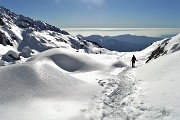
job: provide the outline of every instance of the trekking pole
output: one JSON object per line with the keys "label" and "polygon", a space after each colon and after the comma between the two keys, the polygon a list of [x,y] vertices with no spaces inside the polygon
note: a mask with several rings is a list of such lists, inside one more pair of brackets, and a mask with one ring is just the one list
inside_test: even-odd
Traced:
{"label": "trekking pole", "polygon": [[138,59],[137,62],[136,66],[138,67]]}
{"label": "trekking pole", "polygon": [[131,66],[131,60],[130,62],[130,68]]}
{"label": "trekking pole", "polygon": [[138,62],[137,60],[136,65],[138,68]]}

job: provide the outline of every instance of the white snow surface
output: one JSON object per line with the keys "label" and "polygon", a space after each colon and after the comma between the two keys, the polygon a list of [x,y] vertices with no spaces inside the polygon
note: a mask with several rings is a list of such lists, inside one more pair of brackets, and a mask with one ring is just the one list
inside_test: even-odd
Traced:
{"label": "white snow surface", "polygon": [[[161,44],[168,39],[156,42],[144,50],[139,52],[123,52],[121,53],[108,51],[108,54],[90,54],[78,52],[74,49],[62,48],[55,48],[39,53],[27,60],[27,62],[4,66],[0,67],[0,111],[1,119],[6,120],[18,119],[19,120],[37,120],[41,119],[46,120],[55,120],[59,119],[66,120],[128,120],[176,120],[180,119],[179,84],[180,52],[177,47],[172,47],[176,44],[179,44],[179,34],[168,41],[168,43],[165,47],[165,50],[170,50],[171,51],[146,64],[145,62],[150,54]],[[136,56],[138,61],[136,64],[136,68],[129,67],[132,55]]]}
{"label": "white snow surface", "polygon": [[107,67],[101,63],[95,62],[95,61],[86,55],[82,53],[77,53],[77,52],[66,49],[55,48],[44,52],[33,57],[28,60],[29,61],[42,61],[47,59],[52,61],[59,67],[64,70],[68,72],[75,72],[77,71],[82,72],[86,72],[94,70],[99,70]]}
{"label": "white snow surface", "polygon": [[113,78],[107,80],[103,91],[104,99],[104,105],[101,119],[106,120],[120,120],[118,119],[127,120],[180,120],[180,106],[179,97],[180,99],[179,89],[180,81],[179,83],[180,74],[179,76],[180,61],[179,63],[180,57],[180,52],[177,47],[172,46],[178,46],[180,37],[178,33],[178,35],[169,40],[167,46],[165,46],[165,50],[168,50],[167,54],[161,56],[147,64],[145,62],[152,51],[156,49],[160,44],[165,43],[167,39],[157,42],[150,46],[146,49],[142,51],[138,52],[126,53],[120,53],[118,59],[120,59],[127,64],[130,63],[131,58],[133,54],[137,57],[138,61],[136,64],[136,68],[131,69],[129,67],[121,72],[117,77]]}
{"label": "white snow surface", "polygon": [[168,54],[171,53],[172,53],[180,50],[180,34],[179,34],[174,37],[172,37],[172,38],[167,45],[165,49],[165,51],[166,49]]}
{"label": "white snow surface", "polygon": [[[73,119],[82,120],[87,120],[92,117],[99,119],[101,115],[102,102],[101,95],[102,88],[97,84],[98,82],[97,78],[105,79],[112,76],[111,74],[103,75],[112,71],[118,67],[113,65],[118,63],[116,61],[112,61],[106,65],[102,63],[93,59],[94,55],[90,55],[83,53],[79,53],[72,50],[59,48],[55,48],[41,53],[31,58],[26,62],[24,63],[1,67],[0,72],[0,91],[1,95],[0,98],[1,104],[0,111],[1,119],[8,120],[14,119],[23,120],[23,119],[30,120],[36,120],[40,119],[47,120],[53,120],[58,119],[69,120]],[[125,67],[125,64],[119,61],[119,65],[122,63],[121,67]],[[110,60],[115,58],[108,55]],[[91,78],[85,78],[89,76]],[[99,59],[104,60],[100,57]]]}
{"label": "white snow surface", "polygon": [[180,51],[178,51],[173,53],[166,56],[160,57],[159,59],[155,60],[148,64],[140,67],[135,70],[136,75],[135,78],[143,83],[139,86],[140,90],[137,97],[141,100],[142,104],[141,106],[144,110],[141,115],[139,119],[143,120],[146,119],[161,119],[176,120],[180,119],[180,111],[179,107],[180,105],[179,101],[180,97],[179,87],[180,83],[179,79],[180,77],[179,71],[180,65]]}
{"label": "white snow surface", "polygon": [[179,72],[180,64],[179,59],[180,61],[180,52],[178,47],[180,43],[180,34],[178,34],[178,35],[169,40],[167,45],[165,47],[165,51],[167,50],[168,51],[164,56],[160,56],[160,57],[147,64],[143,64],[145,63],[144,57],[145,57],[149,56],[151,52],[157,48],[158,46],[167,41],[167,39],[160,41],[156,42],[143,51],[123,54],[122,59],[123,57],[122,61],[126,63],[128,58],[129,58],[129,55],[135,54],[139,60],[137,64],[137,68],[133,69],[127,70],[125,76],[129,76],[124,80],[131,78],[132,87],[129,89],[128,94],[121,103],[121,108],[122,106],[124,114],[124,119],[150,120],[179,120],[180,118],[180,108],[179,110],[180,105],[179,98],[180,98],[179,89],[180,82],[179,81],[180,76]]}

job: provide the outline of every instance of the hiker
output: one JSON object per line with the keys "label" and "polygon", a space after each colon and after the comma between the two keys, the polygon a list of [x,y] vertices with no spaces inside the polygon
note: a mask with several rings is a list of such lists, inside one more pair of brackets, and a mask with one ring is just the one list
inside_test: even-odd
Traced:
{"label": "hiker", "polygon": [[135,66],[135,61],[137,61],[135,56],[134,54],[131,60],[132,64],[133,69]]}

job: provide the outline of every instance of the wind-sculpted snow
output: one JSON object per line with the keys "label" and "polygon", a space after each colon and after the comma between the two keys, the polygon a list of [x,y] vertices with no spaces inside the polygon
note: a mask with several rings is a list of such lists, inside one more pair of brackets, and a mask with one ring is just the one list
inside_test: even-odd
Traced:
{"label": "wind-sculpted snow", "polygon": [[88,54],[76,52],[72,50],[60,48],[55,48],[43,52],[38,54],[34,56],[24,63],[1,67],[0,70],[0,112],[1,118],[5,120],[10,120],[14,118],[20,120],[26,119],[27,120],[36,120],[40,119],[47,120],[57,119],[68,120],[72,119],[83,120],[87,120],[90,118],[98,119],[101,117],[102,101],[100,96],[102,87],[97,84],[97,79],[107,78],[111,76],[110,72],[116,69],[121,68],[126,66],[123,62],[116,60],[116,56],[112,55]]}
{"label": "wind-sculpted snow", "polygon": [[28,60],[29,61],[37,61],[41,60],[42,61],[47,59],[51,61],[57,65],[57,66],[66,71],[71,72],[79,71],[80,72],[86,72],[90,71],[97,70],[105,69],[107,66],[102,64],[95,61],[91,58],[84,54],[79,53],[65,49],[57,48],[56,49],[52,49],[39,54],[35,56]]}
{"label": "wind-sculpted snow", "polygon": [[79,99],[82,94],[82,96],[86,96],[86,92],[88,91],[89,94],[89,90],[82,90],[85,89],[85,85],[87,87],[88,85],[81,81],[68,75],[61,72],[56,68],[49,64],[44,62],[35,62],[37,63],[29,62],[31,63],[20,64],[10,66],[2,68],[1,67],[0,74],[1,81],[0,88],[1,97],[0,95],[0,101],[4,103],[5,102],[13,101],[17,99],[21,99],[42,98],[46,98],[63,97],[63,99],[68,98],[72,98],[78,96]]}
{"label": "wind-sculpted snow", "polygon": [[[83,70],[88,71],[93,69],[97,69],[99,67],[94,67],[85,62],[90,62],[90,60],[82,56],[82,59],[86,59],[88,61],[78,61],[80,56],[76,57],[78,58],[73,57],[74,52],[69,56],[62,52],[57,49],[53,50],[50,50],[41,54],[43,55],[36,56],[30,61],[21,64],[17,64],[9,66],[1,67],[0,72],[0,111],[1,119],[8,120],[16,119],[21,120],[25,119],[28,120],[36,120],[41,119],[46,120],[50,120],[55,118],[58,119],[68,120],[72,118],[78,117],[83,118],[81,111],[81,109],[85,109],[88,105],[94,94],[99,94],[101,88],[96,85],[92,84],[88,84],[83,81],[73,77],[70,75],[62,71],[59,67],[63,69],[71,71],[74,70]],[[61,60],[61,59],[66,61],[66,63],[62,62],[57,62]],[[91,64],[95,64],[92,61]],[[10,113],[6,112],[10,110]],[[70,63],[74,61],[74,63]]]}

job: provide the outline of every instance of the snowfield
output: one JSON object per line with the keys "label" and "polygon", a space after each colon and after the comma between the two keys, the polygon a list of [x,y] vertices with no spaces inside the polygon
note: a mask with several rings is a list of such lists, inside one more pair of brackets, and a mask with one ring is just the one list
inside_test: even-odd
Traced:
{"label": "snowfield", "polygon": [[140,90],[137,97],[141,100],[141,106],[144,110],[142,113],[142,117],[138,118],[141,119],[167,119],[176,120],[180,119],[180,111],[179,107],[180,105],[179,101],[180,97],[179,87],[180,83],[179,79],[180,77],[179,71],[180,65],[180,51],[179,51],[166,56],[164,56],[156,60],[155,60],[148,64],[138,68],[139,69],[135,70],[136,75],[135,77],[136,79],[141,81],[142,85],[139,86]]}
{"label": "snowfield", "polygon": [[[94,44],[87,41],[70,35],[66,32],[56,27],[41,21],[37,21],[14,13],[2,7],[0,9],[0,56],[0,119],[5,120],[180,120],[180,94],[179,90],[180,82],[179,80],[180,76],[180,33],[172,38],[168,38],[154,43],[144,50],[135,52],[122,52],[110,51],[99,47]],[[132,55],[135,55],[138,61],[135,68],[130,68]]]}
{"label": "snowfield", "polygon": [[119,120],[117,119],[132,120],[136,119],[139,120],[176,120],[180,119],[180,112],[179,107],[180,103],[178,102],[180,96],[178,87],[180,84],[179,80],[180,76],[179,74],[180,62],[179,63],[180,57],[180,51],[177,50],[180,43],[180,33],[178,35],[169,40],[167,44],[164,49],[170,51],[163,56],[159,56],[159,58],[151,60],[153,61],[145,65],[145,55],[147,59],[147,57],[155,50],[160,46],[164,46],[164,43],[168,41],[166,39],[155,43],[143,51],[131,53],[122,53],[120,54],[123,62],[128,63],[131,55],[135,54],[139,60],[136,68],[132,69],[128,68],[119,74],[117,78],[113,78],[113,80],[109,80],[108,84],[106,85],[105,90],[111,89],[111,92],[105,92],[106,94],[104,101],[105,101],[103,116],[103,120]]}
{"label": "snowfield", "polygon": [[[100,88],[96,85],[92,84],[88,84],[67,74],[59,69],[69,70],[70,66],[64,67],[66,66],[58,67],[62,65],[60,62],[57,66],[54,62],[58,63],[59,57],[65,60],[71,64],[72,70],[74,70],[73,68],[77,68],[76,70],[81,69],[81,67],[88,68],[91,64],[80,63],[82,62],[77,60],[74,64],[68,61],[68,57],[73,57],[69,55],[65,56],[67,54],[61,55],[61,51],[57,56],[58,50],[50,50],[51,55],[48,56],[48,53],[42,53],[42,55],[46,55],[48,57],[37,60],[37,59],[25,63],[13,65],[1,68],[0,73],[1,82],[0,87],[1,91],[1,95],[0,99],[1,103],[1,108],[0,112],[1,116],[1,119],[13,119],[11,118],[20,119],[29,119],[27,120],[38,119],[69,119],[74,117],[74,114],[77,117],[81,115],[81,110],[86,109],[83,107],[87,106],[92,98],[93,100],[93,95],[100,94]],[[6,111],[10,111],[11,115],[7,115]],[[76,63],[79,63],[80,66],[79,68],[78,66]],[[94,70],[96,67],[94,65]],[[72,112],[73,114],[69,114]]]}
{"label": "snowfield", "polygon": [[[59,119],[67,120],[74,119],[84,120],[94,117],[98,119],[101,117],[102,102],[101,93],[102,89],[100,85],[98,85],[98,79],[103,79],[107,78],[112,75],[108,73],[116,68],[117,67],[113,65],[120,65],[120,63],[123,68],[126,65],[121,62],[114,61],[111,63],[106,65],[97,61],[93,59],[94,55],[90,55],[83,53],[78,53],[72,50],[65,49],[59,48],[55,48],[41,53],[31,58],[26,62],[24,63],[6,66],[1,68],[0,71],[1,85],[0,83],[1,95],[0,100],[2,109],[0,110],[1,118],[7,120],[14,118],[19,119],[25,119],[29,120],[40,119],[46,120]],[[11,115],[7,115],[6,111],[10,111]],[[110,57],[108,54],[109,59],[113,59],[114,56]],[[99,59],[103,60],[101,57]],[[86,78],[88,76],[91,78]],[[103,74],[107,73],[106,75]]]}
{"label": "snowfield", "polygon": [[[27,62],[18,64],[5,66],[0,68],[0,79],[1,77],[0,91],[1,95],[0,100],[1,101],[0,114],[2,119],[7,120],[16,119],[21,120],[25,119],[30,120],[36,120],[40,119],[47,120],[54,120],[58,119],[69,120],[120,120],[118,119],[127,120],[145,120],[176,120],[180,119],[179,99],[180,95],[178,91],[179,83],[180,53],[178,50],[175,52],[171,52],[149,62],[145,65],[145,61],[152,51],[156,49],[162,41],[153,44],[153,45],[143,51],[130,53],[118,53],[110,55],[109,54],[94,54],[80,53],[70,49],[60,48],[51,49],[38,54],[30,58]],[[133,54],[135,54],[139,60],[136,68],[133,69],[124,63],[128,64]],[[168,41],[172,47],[173,41],[177,42],[180,38],[178,34],[177,36]],[[169,44],[165,49],[169,48]]]}

